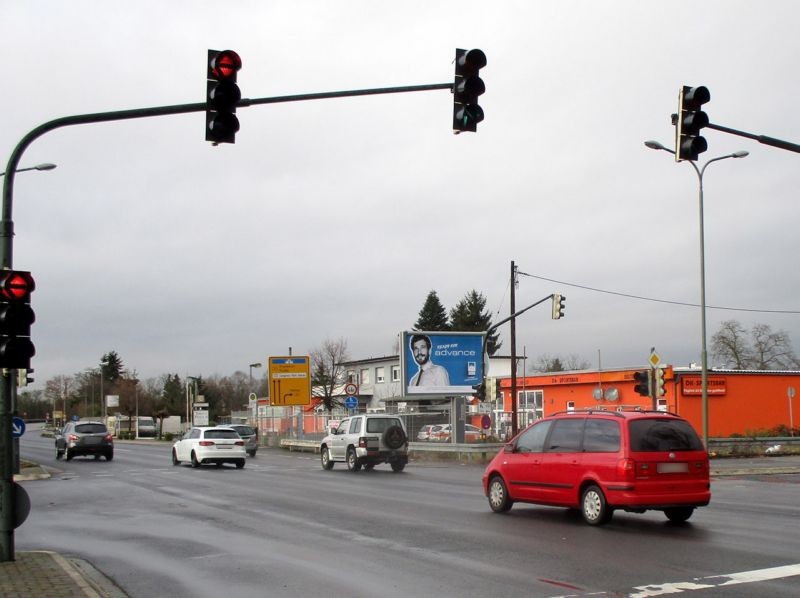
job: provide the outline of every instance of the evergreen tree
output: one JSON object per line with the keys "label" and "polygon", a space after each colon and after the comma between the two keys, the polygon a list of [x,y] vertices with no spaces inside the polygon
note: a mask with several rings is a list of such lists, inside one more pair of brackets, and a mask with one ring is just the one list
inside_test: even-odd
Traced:
{"label": "evergreen tree", "polygon": [[[492,326],[491,315],[485,311],[486,299],[482,294],[472,289],[450,312],[450,329],[454,331],[477,332],[486,331]],[[495,331],[488,335],[486,345],[488,355],[494,355],[501,345],[498,339],[500,334]]]}
{"label": "evergreen tree", "polygon": [[104,381],[110,384],[114,384],[121,378],[123,370],[123,363],[117,352],[112,350],[101,357],[101,365]]}
{"label": "evergreen tree", "polygon": [[167,374],[164,379],[162,395],[163,401],[163,406],[169,415],[185,415],[185,402],[186,398],[183,384],[178,374],[173,375]]}
{"label": "evergreen tree", "polygon": [[428,331],[445,331],[450,330],[450,326],[448,322],[447,313],[438,296],[435,290],[429,291],[429,293],[422,308],[419,313],[417,321],[413,326],[413,330]]}

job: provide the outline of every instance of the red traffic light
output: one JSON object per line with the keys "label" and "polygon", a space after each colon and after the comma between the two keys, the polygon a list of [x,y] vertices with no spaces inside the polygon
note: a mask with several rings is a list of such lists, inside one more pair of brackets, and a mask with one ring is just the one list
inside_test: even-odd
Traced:
{"label": "red traffic light", "polygon": [[242,62],[240,57],[235,51],[229,50],[223,50],[210,57],[209,66],[209,78],[221,80],[231,79],[235,81],[236,74],[242,67]]}
{"label": "red traffic light", "polygon": [[30,272],[6,270],[7,271],[0,271],[0,296],[3,300],[19,302],[26,302],[30,300],[30,295],[35,289],[35,283]]}

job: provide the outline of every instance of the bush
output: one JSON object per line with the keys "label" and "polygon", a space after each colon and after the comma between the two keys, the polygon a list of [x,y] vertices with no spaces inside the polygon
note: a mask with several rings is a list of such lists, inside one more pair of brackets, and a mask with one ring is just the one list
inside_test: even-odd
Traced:
{"label": "bush", "polygon": [[168,432],[163,434],[163,439],[166,441],[170,442],[173,440],[174,436],[174,434],[170,432]]}

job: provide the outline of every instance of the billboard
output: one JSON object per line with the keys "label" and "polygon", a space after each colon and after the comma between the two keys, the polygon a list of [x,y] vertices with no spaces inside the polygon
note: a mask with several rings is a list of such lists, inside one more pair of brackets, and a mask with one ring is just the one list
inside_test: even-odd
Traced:
{"label": "billboard", "polygon": [[473,386],[483,381],[483,346],[484,332],[430,332],[408,331],[401,333],[401,379],[406,395],[442,395],[463,394],[470,395],[474,393]]}

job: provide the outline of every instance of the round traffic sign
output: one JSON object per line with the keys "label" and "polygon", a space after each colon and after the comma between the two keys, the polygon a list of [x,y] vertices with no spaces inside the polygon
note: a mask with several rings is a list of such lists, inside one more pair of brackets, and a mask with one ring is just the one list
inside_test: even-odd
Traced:
{"label": "round traffic sign", "polygon": [[351,396],[358,394],[358,386],[353,383],[347,383],[344,388],[345,392],[346,395]]}
{"label": "round traffic sign", "polygon": [[491,419],[489,415],[488,414],[484,414],[481,419],[481,426],[484,430],[488,430],[491,426]]}
{"label": "round traffic sign", "polygon": [[24,433],[26,429],[26,425],[23,419],[19,417],[14,416],[12,419],[12,438],[20,438]]}

